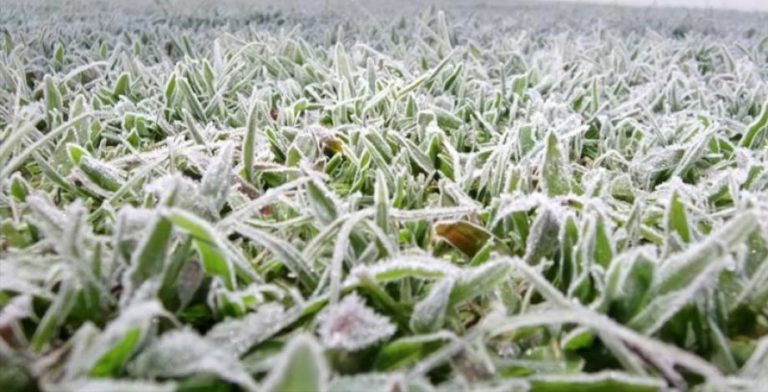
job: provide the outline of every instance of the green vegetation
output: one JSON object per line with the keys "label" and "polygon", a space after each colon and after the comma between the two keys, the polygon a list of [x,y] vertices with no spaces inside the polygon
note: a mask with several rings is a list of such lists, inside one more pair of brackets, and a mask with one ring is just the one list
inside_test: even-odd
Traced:
{"label": "green vegetation", "polygon": [[114,16],[69,10],[47,17],[29,17],[29,10],[18,4],[0,11],[0,113],[0,384],[3,390],[100,391],[350,391],[513,390],[552,391],[761,390],[768,378],[768,17],[726,14],[718,21],[645,12],[637,22],[623,19],[619,10],[582,9],[567,27],[550,24],[549,10],[521,7],[519,16],[464,15],[432,9],[393,19],[274,12],[185,16],[170,11]]}

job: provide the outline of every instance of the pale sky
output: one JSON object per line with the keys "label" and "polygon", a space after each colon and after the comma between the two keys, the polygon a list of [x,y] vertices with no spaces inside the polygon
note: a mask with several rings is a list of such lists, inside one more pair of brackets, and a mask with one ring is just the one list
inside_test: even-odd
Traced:
{"label": "pale sky", "polygon": [[573,2],[583,2],[620,5],[653,6],[671,6],[686,7],[709,8],[717,8],[743,10],[747,11],[754,10],[768,11],[768,0],[563,0]]}

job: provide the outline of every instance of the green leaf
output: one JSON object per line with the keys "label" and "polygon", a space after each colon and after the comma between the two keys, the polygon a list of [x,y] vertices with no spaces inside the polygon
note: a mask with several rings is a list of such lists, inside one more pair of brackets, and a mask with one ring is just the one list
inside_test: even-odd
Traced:
{"label": "green leaf", "polygon": [[90,155],[87,151],[78,145],[74,144],[67,144],[67,150],[70,158],[75,165],[79,165],[83,157]]}
{"label": "green leaf", "polygon": [[133,328],[128,331],[122,339],[101,357],[91,369],[90,376],[95,377],[104,377],[117,376],[127,362],[136,350],[142,336],[142,332],[140,328]]}
{"label": "green leaf", "polygon": [[592,346],[595,337],[593,332],[589,328],[580,327],[571,331],[563,337],[561,345],[565,351],[574,352]]}
{"label": "green leaf", "polygon": [[413,331],[417,333],[425,333],[434,332],[442,328],[444,323],[451,293],[455,283],[453,279],[449,277],[441,280],[435,283],[426,297],[417,303],[413,311],[410,322],[410,326]]}
{"label": "green leaf", "polygon": [[116,191],[122,187],[124,182],[124,173],[122,173],[108,164],[94,158],[83,148],[74,144],[68,144],[67,147],[68,154],[71,160],[90,180],[103,189],[110,191]]}
{"label": "green leaf", "polygon": [[[52,112],[55,111],[63,115],[63,100],[60,92],[50,75],[45,75],[43,82],[44,84],[44,96],[46,113],[48,116],[50,122],[52,118]],[[49,124],[49,126],[52,130],[53,125]]]}
{"label": "green leaf", "polygon": [[685,208],[677,191],[674,191],[667,208],[667,214],[666,218],[667,222],[667,232],[670,234],[674,232],[678,234],[685,243],[690,243],[692,239],[691,232]]}
{"label": "green leaf", "polygon": [[137,288],[140,284],[149,279],[159,277],[164,268],[167,256],[167,252],[172,230],[172,222],[161,216],[157,216],[150,225],[143,238],[138,245],[138,249],[132,254],[131,266],[129,274],[133,288]]}
{"label": "green leaf", "polygon": [[152,378],[174,378],[205,374],[214,375],[221,379],[235,384],[248,391],[254,391],[258,389],[250,375],[243,369],[239,362],[233,355],[201,337],[196,333],[188,329],[173,330],[165,334],[139,355],[134,361],[132,371],[135,375]]}
{"label": "green leaf", "polygon": [[10,187],[9,191],[17,201],[24,202],[30,193],[30,187],[26,180],[18,173],[14,173],[14,174],[11,178]]}
{"label": "green leaf", "polygon": [[537,264],[542,258],[549,257],[559,248],[559,238],[560,224],[554,213],[549,209],[541,209],[530,229],[526,246],[525,259],[527,263],[533,265]]}
{"label": "green leaf", "polygon": [[757,144],[765,139],[764,132],[768,127],[768,100],[763,105],[760,113],[755,120],[755,121],[748,126],[747,130],[742,137],[739,144],[739,146],[753,149],[759,146]]}
{"label": "green leaf", "polygon": [[456,306],[492,290],[500,283],[507,279],[512,270],[511,264],[503,260],[488,262],[478,267],[473,268],[469,273],[462,275],[455,284],[450,296],[450,307]]}
{"label": "green leaf", "polygon": [[338,216],[338,208],[334,197],[330,190],[317,179],[313,178],[307,184],[307,194],[310,207],[320,222],[325,225],[332,223]]}
{"label": "green leaf", "polygon": [[385,345],[378,353],[374,362],[374,368],[379,371],[388,371],[413,365],[445,345],[447,341],[452,339],[453,335],[446,333],[435,333],[437,334],[409,336],[399,339]]}
{"label": "green leaf", "polygon": [[592,249],[592,257],[595,262],[607,270],[612,260],[614,252],[613,245],[609,232],[602,214],[597,214],[596,218],[593,221],[592,233],[590,233],[590,238]]}
{"label": "green leaf", "polygon": [[209,163],[203,176],[199,187],[200,195],[204,197],[207,203],[210,212],[217,218],[221,210],[227,202],[227,198],[231,187],[232,177],[232,167],[233,145],[231,142],[227,142],[221,148],[218,155],[213,159]]}
{"label": "green leaf", "polygon": [[408,278],[429,279],[439,279],[445,276],[455,276],[459,274],[461,270],[453,265],[443,260],[426,257],[421,257],[411,256],[405,257],[401,256],[390,260],[371,265],[359,266],[355,267],[350,273],[351,276],[363,275],[367,275],[373,278],[376,282],[382,283],[400,280]]}
{"label": "green leaf", "polygon": [[558,140],[554,132],[550,132],[547,137],[546,141],[544,159],[541,169],[541,174],[543,187],[548,195],[553,196],[565,195],[571,192],[570,181],[570,175],[568,169],[568,164],[565,157],[561,151]]}
{"label": "green leaf", "polygon": [[113,95],[116,97],[124,96],[128,95],[128,91],[130,86],[130,75],[126,72],[120,75],[117,81],[113,90]]}
{"label": "green leaf", "polygon": [[320,347],[313,337],[307,335],[298,335],[289,342],[278,360],[278,362],[264,381],[262,390],[266,392],[323,391],[327,390],[328,369]]}
{"label": "green leaf", "polygon": [[244,225],[238,225],[235,230],[257,244],[261,245],[283,262],[287,268],[297,275],[300,281],[308,288],[315,288],[318,278],[316,273],[312,270],[311,265],[295,247],[288,242],[267,232],[249,227]]}
{"label": "green leaf", "polygon": [[71,281],[64,281],[58,294],[47,310],[37,327],[30,343],[31,347],[36,351],[42,350],[47,343],[56,336],[58,329],[64,324],[75,304],[77,300],[77,293]]}
{"label": "green leaf", "polygon": [[225,246],[213,227],[203,220],[189,213],[175,208],[167,209],[163,214],[164,217],[172,222],[176,227],[189,233],[194,239],[194,244],[201,258],[204,270],[207,274],[220,277],[227,286],[233,288],[235,276],[230,262],[224,253]]}
{"label": "green leaf", "polygon": [[386,180],[382,171],[376,171],[376,180],[374,192],[374,203],[376,211],[375,220],[377,225],[384,233],[388,233],[390,230],[389,205],[389,193]]}
{"label": "green leaf", "polygon": [[721,258],[734,247],[744,242],[753,231],[759,227],[756,216],[750,212],[746,212],[732,219],[695,246],[687,251],[670,259],[663,264],[659,271],[658,278],[654,289],[655,295],[662,295],[686,287],[704,270],[711,264],[712,260],[717,260]]}
{"label": "green leaf", "polygon": [[243,140],[242,155],[242,161],[245,175],[247,182],[252,182],[254,178],[253,162],[255,153],[255,141],[259,117],[258,118],[259,108],[258,103],[255,101],[250,110],[246,126],[246,133]]}
{"label": "green leaf", "polygon": [[665,384],[661,381],[657,379],[646,377],[631,376],[623,373],[613,372],[603,372],[595,374],[571,375],[534,376],[530,380],[530,392],[557,392],[561,391],[578,392],[612,392],[616,391],[629,392],[657,392],[665,389]]}

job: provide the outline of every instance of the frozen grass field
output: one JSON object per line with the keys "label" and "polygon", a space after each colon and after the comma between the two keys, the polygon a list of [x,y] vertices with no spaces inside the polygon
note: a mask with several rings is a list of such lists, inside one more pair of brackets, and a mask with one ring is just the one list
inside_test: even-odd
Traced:
{"label": "frozen grass field", "polygon": [[56,2],[5,0],[0,8],[0,384],[2,391],[667,391],[761,391],[768,380],[768,14],[533,5],[529,3],[450,1],[407,5],[373,2],[281,2],[148,0]]}

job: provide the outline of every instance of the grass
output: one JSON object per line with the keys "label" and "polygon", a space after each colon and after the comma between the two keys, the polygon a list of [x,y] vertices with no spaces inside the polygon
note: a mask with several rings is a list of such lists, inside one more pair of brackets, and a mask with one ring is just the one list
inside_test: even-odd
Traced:
{"label": "grass", "polygon": [[768,37],[764,15],[605,10],[562,6],[571,15],[554,25],[555,11],[523,5],[514,12],[478,7],[476,14],[431,8],[387,19],[351,10],[319,13],[226,9],[199,16],[164,1],[108,13],[106,6],[27,6],[18,2],[0,12],[4,28],[0,50],[0,381],[4,390],[183,391],[203,390],[332,391],[530,390],[535,391],[759,390],[764,387],[768,358]]}

